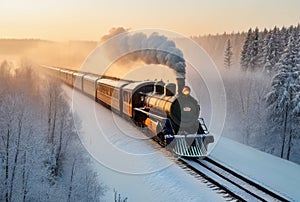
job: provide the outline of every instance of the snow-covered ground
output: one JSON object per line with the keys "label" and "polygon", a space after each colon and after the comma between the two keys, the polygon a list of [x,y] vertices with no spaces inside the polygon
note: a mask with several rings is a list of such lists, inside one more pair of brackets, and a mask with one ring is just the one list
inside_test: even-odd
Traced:
{"label": "snow-covered ground", "polygon": [[[199,180],[189,174],[183,169],[176,164],[174,159],[170,158],[166,152],[142,133],[126,121],[114,114],[109,110],[96,103],[91,99],[76,91],[72,91],[68,86],[63,88],[70,99],[75,113],[82,122],[77,124],[80,128],[78,133],[81,138],[84,145],[97,162],[95,165],[99,173],[101,182],[109,186],[110,189],[114,188],[124,197],[128,197],[129,201],[224,201],[225,199]],[[109,190],[105,198],[106,201],[113,201],[113,192]]]}
{"label": "snow-covered ground", "polygon": [[292,201],[300,201],[300,194],[299,190],[300,184],[300,166],[296,164],[289,161],[285,160],[279,158],[244,145],[223,137],[222,137],[210,155],[210,157],[220,162],[246,176],[252,179],[254,179],[259,183],[270,188],[276,192],[284,196],[288,197]]}
{"label": "snow-covered ground", "polygon": [[[68,96],[75,112],[81,121],[78,125],[80,127],[79,134],[86,148],[97,162],[95,167],[99,172],[101,181],[106,184],[112,189],[114,188],[124,196],[128,197],[130,201],[223,201],[224,198],[193,177],[175,163],[176,159],[170,157],[164,150],[129,123],[84,95],[67,87],[63,87]],[[296,164],[246,146],[226,138],[222,137],[210,155],[214,159],[250,178],[295,201],[300,200],[300,194],[297,189],[300,185],[300,166]],[[106,196],[106,201],[110,201],[114,198],[110,189]]]}

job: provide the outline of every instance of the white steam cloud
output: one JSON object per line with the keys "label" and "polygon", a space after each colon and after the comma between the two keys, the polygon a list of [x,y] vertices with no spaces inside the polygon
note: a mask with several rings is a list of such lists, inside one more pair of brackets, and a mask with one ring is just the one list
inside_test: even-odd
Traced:
{"label": "white steam cloud", "polygon": [[[159,34],[155,32],[148,36],[143,33],[138,33],[132,34],[128,33],[128,29],[120,27],[116,28],[111,28],[110,33],[102,37],[102,41],[107,41],[109,44],[107,52],[111,57],[115,58],[122,55],[122,54],[127,53],[124,57],[128,60],[136,61],[139,60],[147,64],[158,64],[165,65],[175,70],[178,74],[184,75],[186,66],[182,51],[177,48],[174,41],[170,40],[165,36]],[[122,34],[117,37],[113,37],[119,34]]]}

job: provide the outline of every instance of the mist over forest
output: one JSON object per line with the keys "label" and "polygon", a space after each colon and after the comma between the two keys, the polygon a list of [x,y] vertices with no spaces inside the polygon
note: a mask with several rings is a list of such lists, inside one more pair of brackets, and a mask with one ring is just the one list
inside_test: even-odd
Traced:
{"label": "mist over forest", "polygon": [[0,60],[9,60],[9,59],[13,61],[26,60],[36,64],[45,64],[54,66],[58,66],[73,69],[79,69],[79,68],[85,59],[97,46],[97,42],[93,41],[79,41],[59,42],[43,40],[35,39],[0,39]]}
{"label": "mist over forest", "polygon": [[[230,138],[272,154],[295,162],[300,163],[300,152],[298,149],[300,142],[299,113],[300,103],[299,77],[300,59],[299,53],[300,35],[299,26],[295,26],[260,30],[256,28],[249,29],[248,32],[200,36],[190,37],[207,51],[208,55],[212,58],[221,73],[226,91],[227,101],[227,115],[223,135]],[[92,41],[80,41],[58,42],[30,39],[26,40],[8,39],[0,39],[0,48],[1,60],[6,59],[24,58],[37,64],[44,64],[63,67],[73,69],[78,69],[90,52],[95,49],[100,42]]]}
{"label": "mist over forest", "polygon": [[99,177],[93,168],[91,158],[81,143],[77,134],[74,123],[74,118],[61,86],[61,83],[52,79],[45,78],[37,69],[37,67],[24,61],[17,67],[12,63],[5,61],[0,64],[0,164],[0,174],[1,178],[0,183],[0,201],[99,201],[107,189],[104,185],[99,182]]}
{"label": "mist over forest", "polygon": [[260,30],[257,28],[250,28],[247,33],[243,33],[201,36],[191,38],[194,40],[206,50],[218,67],[222,75],[225,87],[227,99],[227,115],[223,135],[243,143],[288,160],[300,163],[300,153],[299,149],[300,143],[300,56],[300,25],[294,26]]}

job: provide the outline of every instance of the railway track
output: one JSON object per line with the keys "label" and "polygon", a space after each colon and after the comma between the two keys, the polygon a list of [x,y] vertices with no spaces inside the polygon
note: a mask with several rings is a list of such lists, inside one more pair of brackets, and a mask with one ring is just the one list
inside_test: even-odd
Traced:
{"label": "railway track", "polygon": [[184,165],[192,170],[197,174],[201,176],[216,186],[223,190],[234,198],[239,201],[291,201],[284,196],[269,190],[268,188],[264,187],[260,184],[249,179],[233,171],[210,158],[206,157],[206,158],[201,160],[197,159],[191,159],[181,158],[179,159]]}

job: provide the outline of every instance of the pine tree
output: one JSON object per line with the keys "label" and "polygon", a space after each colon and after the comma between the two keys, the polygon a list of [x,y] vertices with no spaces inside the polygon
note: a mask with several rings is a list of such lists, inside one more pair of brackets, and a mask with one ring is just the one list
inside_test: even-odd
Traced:
{"label": "pine tree", "polygon": [[[282,159],[285,151],[286,138],[289,138],[288,145],[290,151],[290,145],[292,138],[292,132],[295,125],[295,115],[294,110],[295,104],[293,100],[298,97],[300,86],[299,81],[300,75],[299,66],[297,63],[297,53],[298,55],[296,35],[294,34],[290,36],[288,46],[285,50],[280,60],[276,66],[279,70],[275,76],[272,83],[272,91],[268,94],[267,99],[268,104],[272,107],[272,116],[276,123],[276,127],[282,127],[282,135],[281,152],[280,156]],[[287,157],[289,160],[289,151]]]}
{"label": "pine tree", "polygon": [[262,48],[262,41],[260,38],[261,33],[260,33],[258,28],[257,28],[253,31],[250,29],[248,32],[247,37],[244,44],[241,57],[241,66],[244,71],[248,70],[252,71],[256,70],[259,66],[261,59],[261,54],[262,54],[260,49]]}
{"label": "pine tree", "polygon": [[261,44],[259,36],[259,30],[260,29],[256,28],[253,34],[252,38],[252,42],[250,48],[250,61],[248,69],[250,69],[252,71],[256,70],[258,68],[259,64],[260,50]]}
{"label": "pine tree", "polygon": [[230,69],[232,67],[233,63],[232,59],[233,55],[231,42],[229,38],[227,41],[227,43],[224,56],[224,64],[225,68]]}
{"label": "pine tree", "polygon": [[243,47],[241,55],[240,64],[243,71],[244,69],[244,71],[248,69],[250,61],[250,51],[252,40],[252,30],[251,27],[248,31]]}
{"label": "pine tree", "polygon": [[258,65],[259,67],[264,69],[265,66],[267,62],[267,58],[269,50],[268,48],[268,44],[271,37],[271,33],[266,29],[264,29],[264,30],[260,37],[261,38],[260,43],[260,48],[259,46],[260,52],[258,59]]}
{"label": "pine tree", "polygon": [[292,32],[292,31],[294,28],[293,26],[289,26],[291,27],[287,29],[288,28],[282,27],[282,29],[280,31],[281,35],[280,33],[281,37],[280,36],[281,41],[282,51],[282,53],[287,46],[288,46],[289,38],[289,37]]}
{"label": "pine tree", "polygon": [[279,60],[282,54],[282,44],[280,38],[280,32],[278,28],[276,26],[271,32],[271,36],[269,42],[267,46],[268,52],[268,54],[266,59],[266,63],[264,67],[264,70],[268,72],[275,72],[276,70],[275,64],[276,66],[276,64]]}
{"label": "pine tree", "polygon": [[[287,159],[289,160],[290,158],[292,145],[293,139],[300,138],[299,136],[300,130],[300,84],[300,29],[299,24],[298,26],[294,28],[294,36],[295,46],[293,52],[294,59],[295,63],[295,67],[294,74],[295,80],[293,84],[293,88],[295,92],[293,97],[292,100],[292,109],[293,121],[297,127],[293,128],[292,127],[293,132],[290,136],[288,142],[288,146]],[[299,137],[294,137],[294,136],[298,136]]]}

